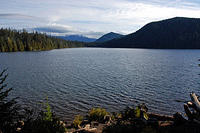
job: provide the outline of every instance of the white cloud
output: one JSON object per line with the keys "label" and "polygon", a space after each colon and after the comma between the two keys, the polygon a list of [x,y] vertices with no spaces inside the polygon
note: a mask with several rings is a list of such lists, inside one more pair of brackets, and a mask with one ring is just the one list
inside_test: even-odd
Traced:
{"label": "white cloud", "polygon": [[[37,16],[48,21],[35,25],[33,24],[28,26],[29,28],[42,27],[46,27],[50,28],[59,29],[60,26],[62,30],[67,30],[66,34],[68,33],[79,34],[83,34],[91,37],[92,34],[96,37],[100,36],[102,33],[106,33],[111,31],[118,32],[122,32],[127,34],[133,32],[137,30],[148,22],[160,20],[178,16],[187,17],[200,17],[200,5],[193,0],[154,0],[58,0],[60,1],[52,0],[18,0],[17,2],[13,2],[16,0],[8,0],[3,2],[0,11],[4,13],[8,12],[15,12],[21,14],[30,14],[30,16]],[[16,24],[25,23],[21,21],[10,23],[8,19],[7,22],[8,26]],[[39,22],[34,21],[34,24]]]}
{"label": "white cloud", "polygon": [[87,0],[87,2],[80,0],[70,1],[69,7],[66,3],[66,8],[60,8],[57,12],[61,19],[57,23],[61,22],[62,23],[66,23],[81,30],[87,30],[85,31],[91,30],[103,32],[116,31],[125,31],[126,33],[130,33],[136,31],[140,27],[149,22],[178,16],[189,17],[200,17],[200,7],[199,7],[193,3],[180,0],[173,1],[165,0],[161,2],[157,0],[149,1],[138,1],[116,0]]}
{"label": "white cloud", "polygon": [[42,33],[46,33],[50,35],[58,36],[73,35],[82,35],[92,38],[97,38],[105,34],[106,33],[101,32],[87,31],[83,31],[77,30],[70,26],[66,25],[62,25],[54,23],[52,24],[50,24],[46,26],[37,27],[33,28],[28,28],[29,33],[30,32],[37,31]]}

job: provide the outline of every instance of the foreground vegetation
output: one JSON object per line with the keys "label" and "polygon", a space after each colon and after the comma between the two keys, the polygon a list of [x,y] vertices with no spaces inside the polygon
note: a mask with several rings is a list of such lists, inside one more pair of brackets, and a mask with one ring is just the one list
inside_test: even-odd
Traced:
{"label": "foreground vegetation", "polygon": [[9,92],[13,89],[11,88],[7,88],[6,79],[8,75],[4,73],[7,71],[3,70],[0,74],[0,133],[51,133],[63,133],[66,131],[65,124],[57,118],[55,114],[51,111],[51,107],[49,106],[48,102],[41,104],[42,108],[42,110],[38,112],[34,112],[34,111],[27,108],[23,108],[18,105],[16,101],[16,98],[9,100],[8,98]]}
{"label": "foreground vegetation", "polygon": [[26,51],[36,51],[47,50],[65,48],[81,47],[85,46],[85,43],[81,42],[72,41],[68,41],[54,37],[48,36],[45,34],[40,34],[36,32],[34,33],[28,33],[27,31],[23,30],[24,31],[19,31],[7,29],[0,29],[0,52],[7,52]]}

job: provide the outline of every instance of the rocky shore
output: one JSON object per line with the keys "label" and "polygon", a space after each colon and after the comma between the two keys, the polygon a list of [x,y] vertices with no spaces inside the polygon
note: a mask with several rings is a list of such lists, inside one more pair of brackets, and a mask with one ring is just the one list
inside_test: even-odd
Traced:
{"label": "rocky shore", "polygon": [[[128,107],[120,112],[115,112],[111,113],[102,108],[93,108],[84,116],[77,115],[71,123],[60,121],[56,118],[47,116],[51,115],[50,110],[46,112],[45,117],[42,117],[42,119],[35,120],[29,123],[23,121],[19,121],[18,126],[16,129],[16,132],[24,132],[23,130],[27,128],[31,130],[31,127],[26,126],[31,124],[35,129],[36,125],[40,126],[38,131],[41,131],[41,128],[48,126],[50,130],[57,129],[54,131],[69,133],[134,133],[176,133],[200,133],[200,103],[198,97],[195,93],[190,93],[191,101],[186,102],[183,106],[185,111],[185,114],[178,113],[178,112],[171,116],[167,115],[158,114],[150,112],[148,112],[148,107],[144,104],[140,104],[135,107]],[[2,133],[1,129],[0,133]]]}
{"label": "rocky shore", "polygon": [[145,133],[171,133],[175,132],[180,133],[200,133],[200,103],[198,97],[195,93],[190,93],[191,100],[184,104],[183,105],[185,110],[185,114],[176,113],[171,116],[159,114],[151,113],[148,112],[148,108],[143,103],[134,108],[130,107],[125,109],[119,113],[113,112],[115,113],[108,113],[105,109],[97,108],[92,108],[86,116],[76,116],[72,123],[66,125],[67,130],[66,133],[103,133],[101,132],[108,133]]}

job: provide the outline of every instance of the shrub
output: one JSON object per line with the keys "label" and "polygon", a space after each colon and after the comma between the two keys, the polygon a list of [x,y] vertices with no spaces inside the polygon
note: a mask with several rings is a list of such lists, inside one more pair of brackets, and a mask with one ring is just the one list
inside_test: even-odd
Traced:
{"label": "shrub", "polygon": [[46,121],[52,121],[52,113],[51,108],[48,102],[48,98],[45,100],[47,100],[46,103],[44,103],[46,110],[44,112],[43,120]]}
{"label": "shrub", "polygon": [[43,115],[39,115],[38,118],[30,120],[31,121],[25,121],[25,125],[22,128],[21,133],[65,133],[66,129],[65,128],[58,118],[53,115],[52,114],[52,119],[51,121],[45,120],[44,121],[44,117]]}
{"label": "shrub", "polygon": [[141,104],[136,107],[137,108],[128,107],[123,111],[121,112],[121,116],[122,120],[126,120],[130,119],[129,120],[133,119],[134,120],[135,118],[148,120],[149,118],[147,113],[148,109],[145,105],[146,104]]}
{"label": "shrub", "polygon": [[106,115],[110,115],[109,114],[105,109],[99,108],[92,108],[89,112],[89,120],[92,121],[104,122],[104,119]]}
{"label": "shrub", "polygon": [[30,113],[30,114],[27,118],[23,127],[22,128],[21,132],[24,133],[65,133],[66,131],[65,124],[60,121],[56,116],[54,113],[52,113],[50,105],[48,104],[48,100],[45,104],[44,102],[45,108],[43,112],[42,110],[39,114],[38,113],[36,119],[34,115],[32,116],[30,116],[34,113]]}
{"label": "shrub", "polygon": [[112,123],[108,126],[103,129],[103,132],[106,133],[123,133],[121,132],[129,133],[133,133],[131,132],[138,133],[156,133],[156,128],[154,131],[153,127],[149,126],[147,126],[147,121],[149,118],[147,114],[148,108],[144,105],[146,104],[140,104],[135,108],[129,107],[124,110],[119,114],[117,113],[113,113],[113,116],[116,122]]}
{"label": "shrub", "polygon": [[124,109],[125,110],[120,113],[122,121],[123,120],[134,119],[135,117],[135,109],[134,108],[126,107],[128,108]]}
{"label": "shrub", "polygon": [[51,121],[48,121],[44,120],[42,115],[40,116],[36,119],[34,119],[30,121],[25,121],[25,125],[22,128],[21,133],[65,133],[66,130],[64,126],[62,125],[64,124],[61,124],[59,119],[54,116],[53,117]]}
{"label": "shrub", "polygon": [[79,115],[78,115],[74,118],[73,122],[73,126],[76,128],[78,128],[81,124],[83,121],[83,116]]}

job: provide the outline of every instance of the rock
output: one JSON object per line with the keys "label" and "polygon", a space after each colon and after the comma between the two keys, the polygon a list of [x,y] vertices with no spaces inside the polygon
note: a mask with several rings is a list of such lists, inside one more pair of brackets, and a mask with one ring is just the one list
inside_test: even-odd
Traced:
{"label": "rock", "polygon": [[64,126],[62,127],[66,127],[66,124],[65,123],[61,124]]}
{"label": "rock", "polygon": [[21,131],[21,128],[17,128],[16,132],[17,130],[17,132]]}
{"label": "rock", "polygon": [[159,121],[159,126],[161,127],[165,127],[173,125],[173,121]]}
{"label": "rock", "polygon": [[105,123],[106,122],[110,122],[111,120],[111,119],[110,115],[105,115],[104,118]]}
{"label": "rock", "polygon": [[86,130],[87,132],[92,133],[97,133],[97,128],[93,128]]}
{"label": "rock", "polygon": [[63,124],[63,121],[60,121],[60,124]]}
{"label": "rock", "polygon": [[24,121],[19,121],[19,123],[22,125],[20,126],[24,126]]}
{"label": "rock", "polygon": [[86,124],[88,125],[85,125],[85,127],[80,129],[74,132],[77,133],[97,133],[97,128],[91,128],[90,124]]}
{"label": "rock", "polygon": [[66,124],[62,121],[60,121],[60,125],[63,125],[61,126],[66,127]]}
{"label": "rock", "polygon": [[67,123],[66,126],[68,128],[72,128],[73,127],[71,123]]}
{"label": "rock", "polygon": [[90,129],[90,124],[88,124],[83,128],[87,130],[88,129]]}
{"label": "rock", "polygon": [[92,122],[91,123],[92,127],[95,127],[99,125],[99,123],[95,121],[94,121]]}
{"label": "rock", "polygon": [[85,125],[90,123],[89,120],[85,119],[84,119],[82,123],[81,124],[81,125]]}

